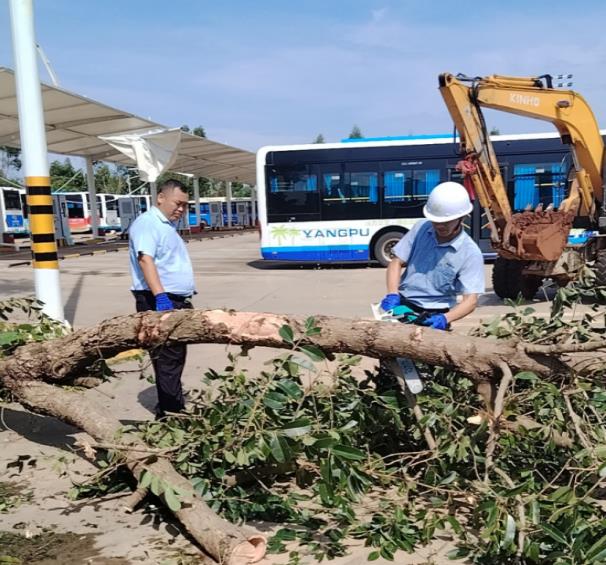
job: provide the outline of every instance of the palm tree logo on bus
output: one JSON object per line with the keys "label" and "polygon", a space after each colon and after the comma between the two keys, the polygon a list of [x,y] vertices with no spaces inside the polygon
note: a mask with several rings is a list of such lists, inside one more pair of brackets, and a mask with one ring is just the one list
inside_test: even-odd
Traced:
{"label": "palm tree logo on bus", "polygon": [[288,226],[276,226],[271,228],[271,236],[277,239],[280,246],[283,242],[283,239],[290,237],[294,239],[296,237],[300,234],[300,230],[296,228],[286,227]]}

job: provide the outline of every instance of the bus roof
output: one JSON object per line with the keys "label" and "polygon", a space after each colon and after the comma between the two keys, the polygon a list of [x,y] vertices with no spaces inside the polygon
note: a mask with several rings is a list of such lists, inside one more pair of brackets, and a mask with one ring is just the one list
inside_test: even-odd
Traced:
{"label": "bus roof", "polygon": [[[357,142],[351,147],[381,147],[411,145],[417,145],[446,144],[459,141],[459,137],[453,138],[452,134],[445,137],[438,135],[436,136],[411,136],[407,138],[380,138],[364,139],[354,140]],[[257,164],[259,164],[259,158],[264,156],[268,153],[274,151],[287,151],[329,149],[343,149],[345,143],[337,142],[337,143],[284,145],[266,146],[260,148],[257,152]],[[503,141],[527,140],[540,139],[551,139],[561,137],[557,131],[552,132],[517,134],[491,135],[490,138],[492,142]],[[606,135],[606,129],[600,131],[601,135]]]}

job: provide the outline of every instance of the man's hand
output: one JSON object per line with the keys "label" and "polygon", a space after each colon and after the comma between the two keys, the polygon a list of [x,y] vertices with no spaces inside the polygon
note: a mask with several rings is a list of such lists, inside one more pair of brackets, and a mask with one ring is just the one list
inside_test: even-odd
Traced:
{"label": "man's hand", "polygon": [[155,296],[156,302],[156,311],[162,311],[173,310],[174,306],[172,302],[166,293],[160,293]]}
{"label": "man's hand", "polygon": [[446,330],[449,324],[444,314],[434,314],[425,320],[422,324],[424,326],[430,327],[434,329],[441,330]]}
{"label": "man's hand", "polygon": [[389,311],[394,309],[395,307],[400,305],[401,298],[399,293],[392,293],[386,295],[382,300],[380,304],[381,309],[385,311]]}

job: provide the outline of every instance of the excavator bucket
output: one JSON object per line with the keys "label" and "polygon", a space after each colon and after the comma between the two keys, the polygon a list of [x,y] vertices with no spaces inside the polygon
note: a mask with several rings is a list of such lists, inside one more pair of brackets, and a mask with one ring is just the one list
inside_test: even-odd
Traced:
{"label": "excavator bucket", "polygon": [[508,258],[533,261],[556,261],[561,255],[566,245],[574,217],[574,213],[567,212],[551,211],[532,212],[528,211],[513,215],[505,227],[503,234],[503,242],[501,247],[502,255]]}

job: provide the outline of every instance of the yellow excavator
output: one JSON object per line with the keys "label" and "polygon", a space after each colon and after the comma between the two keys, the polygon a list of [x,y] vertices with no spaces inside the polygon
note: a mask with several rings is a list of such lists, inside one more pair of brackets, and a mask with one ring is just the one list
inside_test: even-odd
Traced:
{"label": "yellow excavator", "polygon": [[[484,211],[493,246],[499,254],[492,273],[495,293],[502,298],[516,298],[520,292],[527,299],[534,295],[545,278],[551,278],[563,285],[576,278],[585,264],[593,262],[599,284],[606,284],[606,213],[604,206],[604,143],[592,110],[583,97],[574,91],[555,88],[551,75],[529,78],[493,75],[486,77],[470,77],[445,73],[439,76],[439,88],[459,135],[461,157],[458,168],[465,176],[466,186],[475,193]],[[494,149],[487,130],[482,108],[489,108],[551,122],[559,132],[562,142],[570,146],[573,166],[568,176],[566,196],[555,211],[551,205],[546,208],[513,213]],[[569,233],[573,225],[586,230],[581,242],[569,243]]]}

